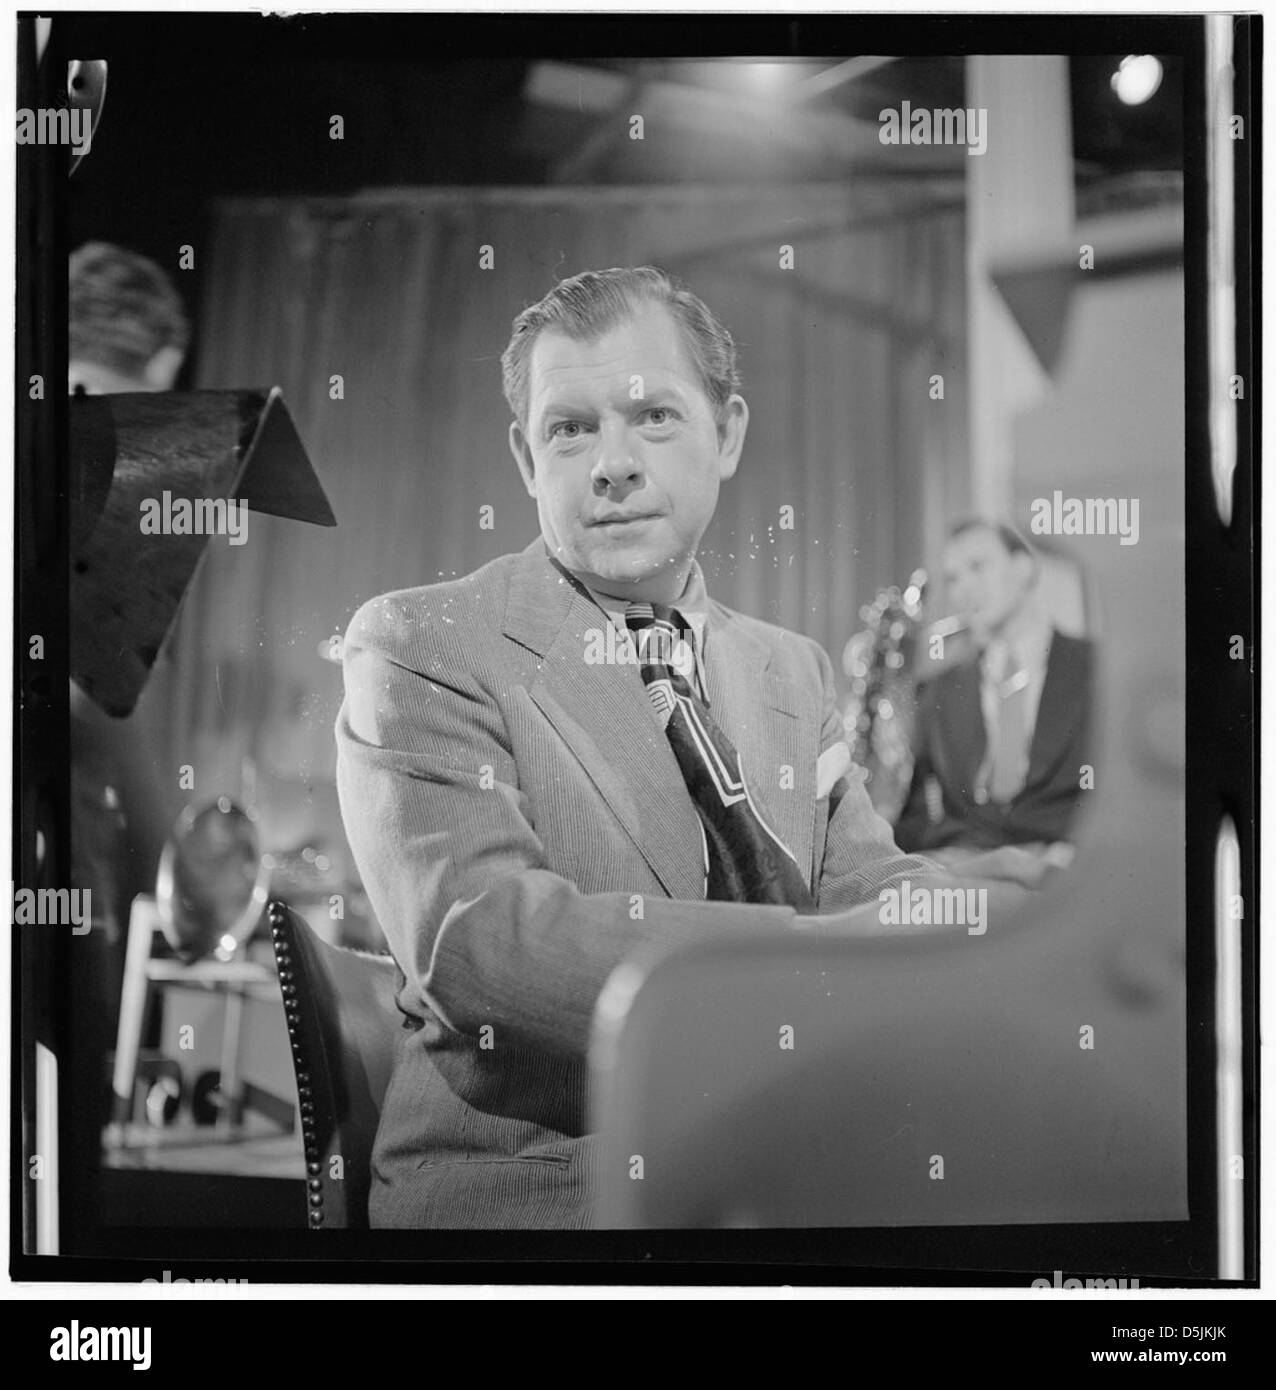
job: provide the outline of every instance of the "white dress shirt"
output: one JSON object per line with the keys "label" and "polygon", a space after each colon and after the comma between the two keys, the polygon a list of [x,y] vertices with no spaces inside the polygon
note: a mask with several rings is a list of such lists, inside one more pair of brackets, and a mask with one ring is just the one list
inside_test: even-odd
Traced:
{"label": "white dress shirt", "polygon": [[975,794],[977,801],[986,802],[998,734],[1001,707],[1009,683],[1022,673],[1025,723],[1025,739],[1021,760],[1025,778],[1046,673],[1053,630],[1047,622],[1033,625],[1009,640],[994,639],[988,643],[980,657],[980,698],[986,733],[985,755],[976,781]]}

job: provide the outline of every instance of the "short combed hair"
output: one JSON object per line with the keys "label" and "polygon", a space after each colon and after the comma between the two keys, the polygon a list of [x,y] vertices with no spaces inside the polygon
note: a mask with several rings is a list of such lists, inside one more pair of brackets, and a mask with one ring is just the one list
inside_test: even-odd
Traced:
{"label": "short combed hair", "polygon": [[949,531],[949,538],[954,539],[970,531],[979,529],[986,530],[997,536],[1003,546],[1009,554],[1023,553],[1035,560],[1037,555],[1021,533],[1007,521],[980,516],[971,516],[962,519],[952,525]]}
{"label": "short combed hair", "polygon": [[104,242],[88,242],[69,257],[69,357],[94,362],[130,376],[138,374],[161,348],[171,345],[184,352],[191,333],[181,297],[160,267],[144,256]]}
{"label": "short combed hair", "polygon": [[529,404],[530,357],[541,331],[551,329],[578,341],[591,342],[633,315],[638,306],[649,303],[663,305],[681,327],[688,351],[719,422],[727,401],[740,386],[735,345],[730,334],[699,297],[678,280],[657,267],[643,266],[583,272],[560,282],[541,301],[523,310],[514,320],[511,337],[501,359],[504,395],[517,422],[526,427]]}

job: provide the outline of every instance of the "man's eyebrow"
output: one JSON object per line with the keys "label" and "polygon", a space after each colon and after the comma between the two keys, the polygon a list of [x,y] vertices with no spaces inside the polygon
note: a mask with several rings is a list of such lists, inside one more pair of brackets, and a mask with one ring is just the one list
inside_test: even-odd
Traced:
{"label": "man's eyebrow", "polygon": [[541,418],[575,418],[587,416],[593,413],[593,408],[582,404],[563,399],[564,400],[551,400],[540,409]]}
{"label": "man's eyebrow", "polygon": [[[628,389],[618,394],[613,403],[622,402],[631,409],[639,406],[650,407],[654,402],[671,401],[685,408],[688,400],[687,394],[675,383],[663,382],[654,385],[648,390],[644,381],[642,395],[633,397]],[[596,406],[574,401],[568,397],[550,399],[537,411],[542,422],[565,419],[590,418],[596,413]],[[640,378],[640,374],[634,373],[630,379]]]}

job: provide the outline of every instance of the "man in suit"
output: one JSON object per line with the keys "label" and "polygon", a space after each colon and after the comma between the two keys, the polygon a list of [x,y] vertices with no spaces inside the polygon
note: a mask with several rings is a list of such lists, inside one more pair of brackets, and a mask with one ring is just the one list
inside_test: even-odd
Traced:
{"label": "man in suit", "polygon": [[345,641],[345,701],[338,720],[338,783],[350,844],[403,978],[398,1002],[408,1024],[375,1146],[370,1220],[380,1226],[572,1228],[589,1225],[593,1139],[585,1133],[587,1050],[595,1006],[606,980],[627,956],[751,929],[838,925],[860,903],[862,929],[875,929],[879,889],[935,871],[927,860],[902,856],[870,804],[843,737],[829,658],[813,640],[729,610],[709,597],[695,555],[723,483],[737,470],[748,421],[731,338],[701,301],[652,267],[586,273],[565,281],[517,318],[503,362],[512,454],[538,512],[541,535],[521,553],[501,557],[461,580],[384,595],[357,612]]}
{"label": "man in suit", "polygon": [[1084,797],[1082,769],[1090,760],[1087,753],[1093,656],[1091,643],[1056,631],[1041,607],[1037,591],[1038,563],[1026,542],[1010,525],[974,518],[953,528],[943,564],[949,597],[973,637],[975,653],[926,684],[919,693],[914,768],[909,794],[896,826],[897,842],[960,871],[967,857],[1007,843],[1063,862],[1068,858],[1067,836]]}

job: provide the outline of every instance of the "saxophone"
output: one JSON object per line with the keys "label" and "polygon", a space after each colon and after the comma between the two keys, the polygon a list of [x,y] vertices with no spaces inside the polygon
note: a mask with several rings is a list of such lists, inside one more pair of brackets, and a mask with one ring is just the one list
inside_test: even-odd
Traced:
{"label": "saxophone", "polygon": [[875,810],[892,824],[902,810],[912,772],[911,738],[916,710],[916,683],[912,673],[928,575],[923,568],[912,572],[904,588],[893,586],[880,590],[872,602],[861,607],[859,616],[866,626],[850,638],[843,652],[843,667],[850,681],[850,694],[843,711],[844,726],[854,762],[866,770],[866,788]]}

